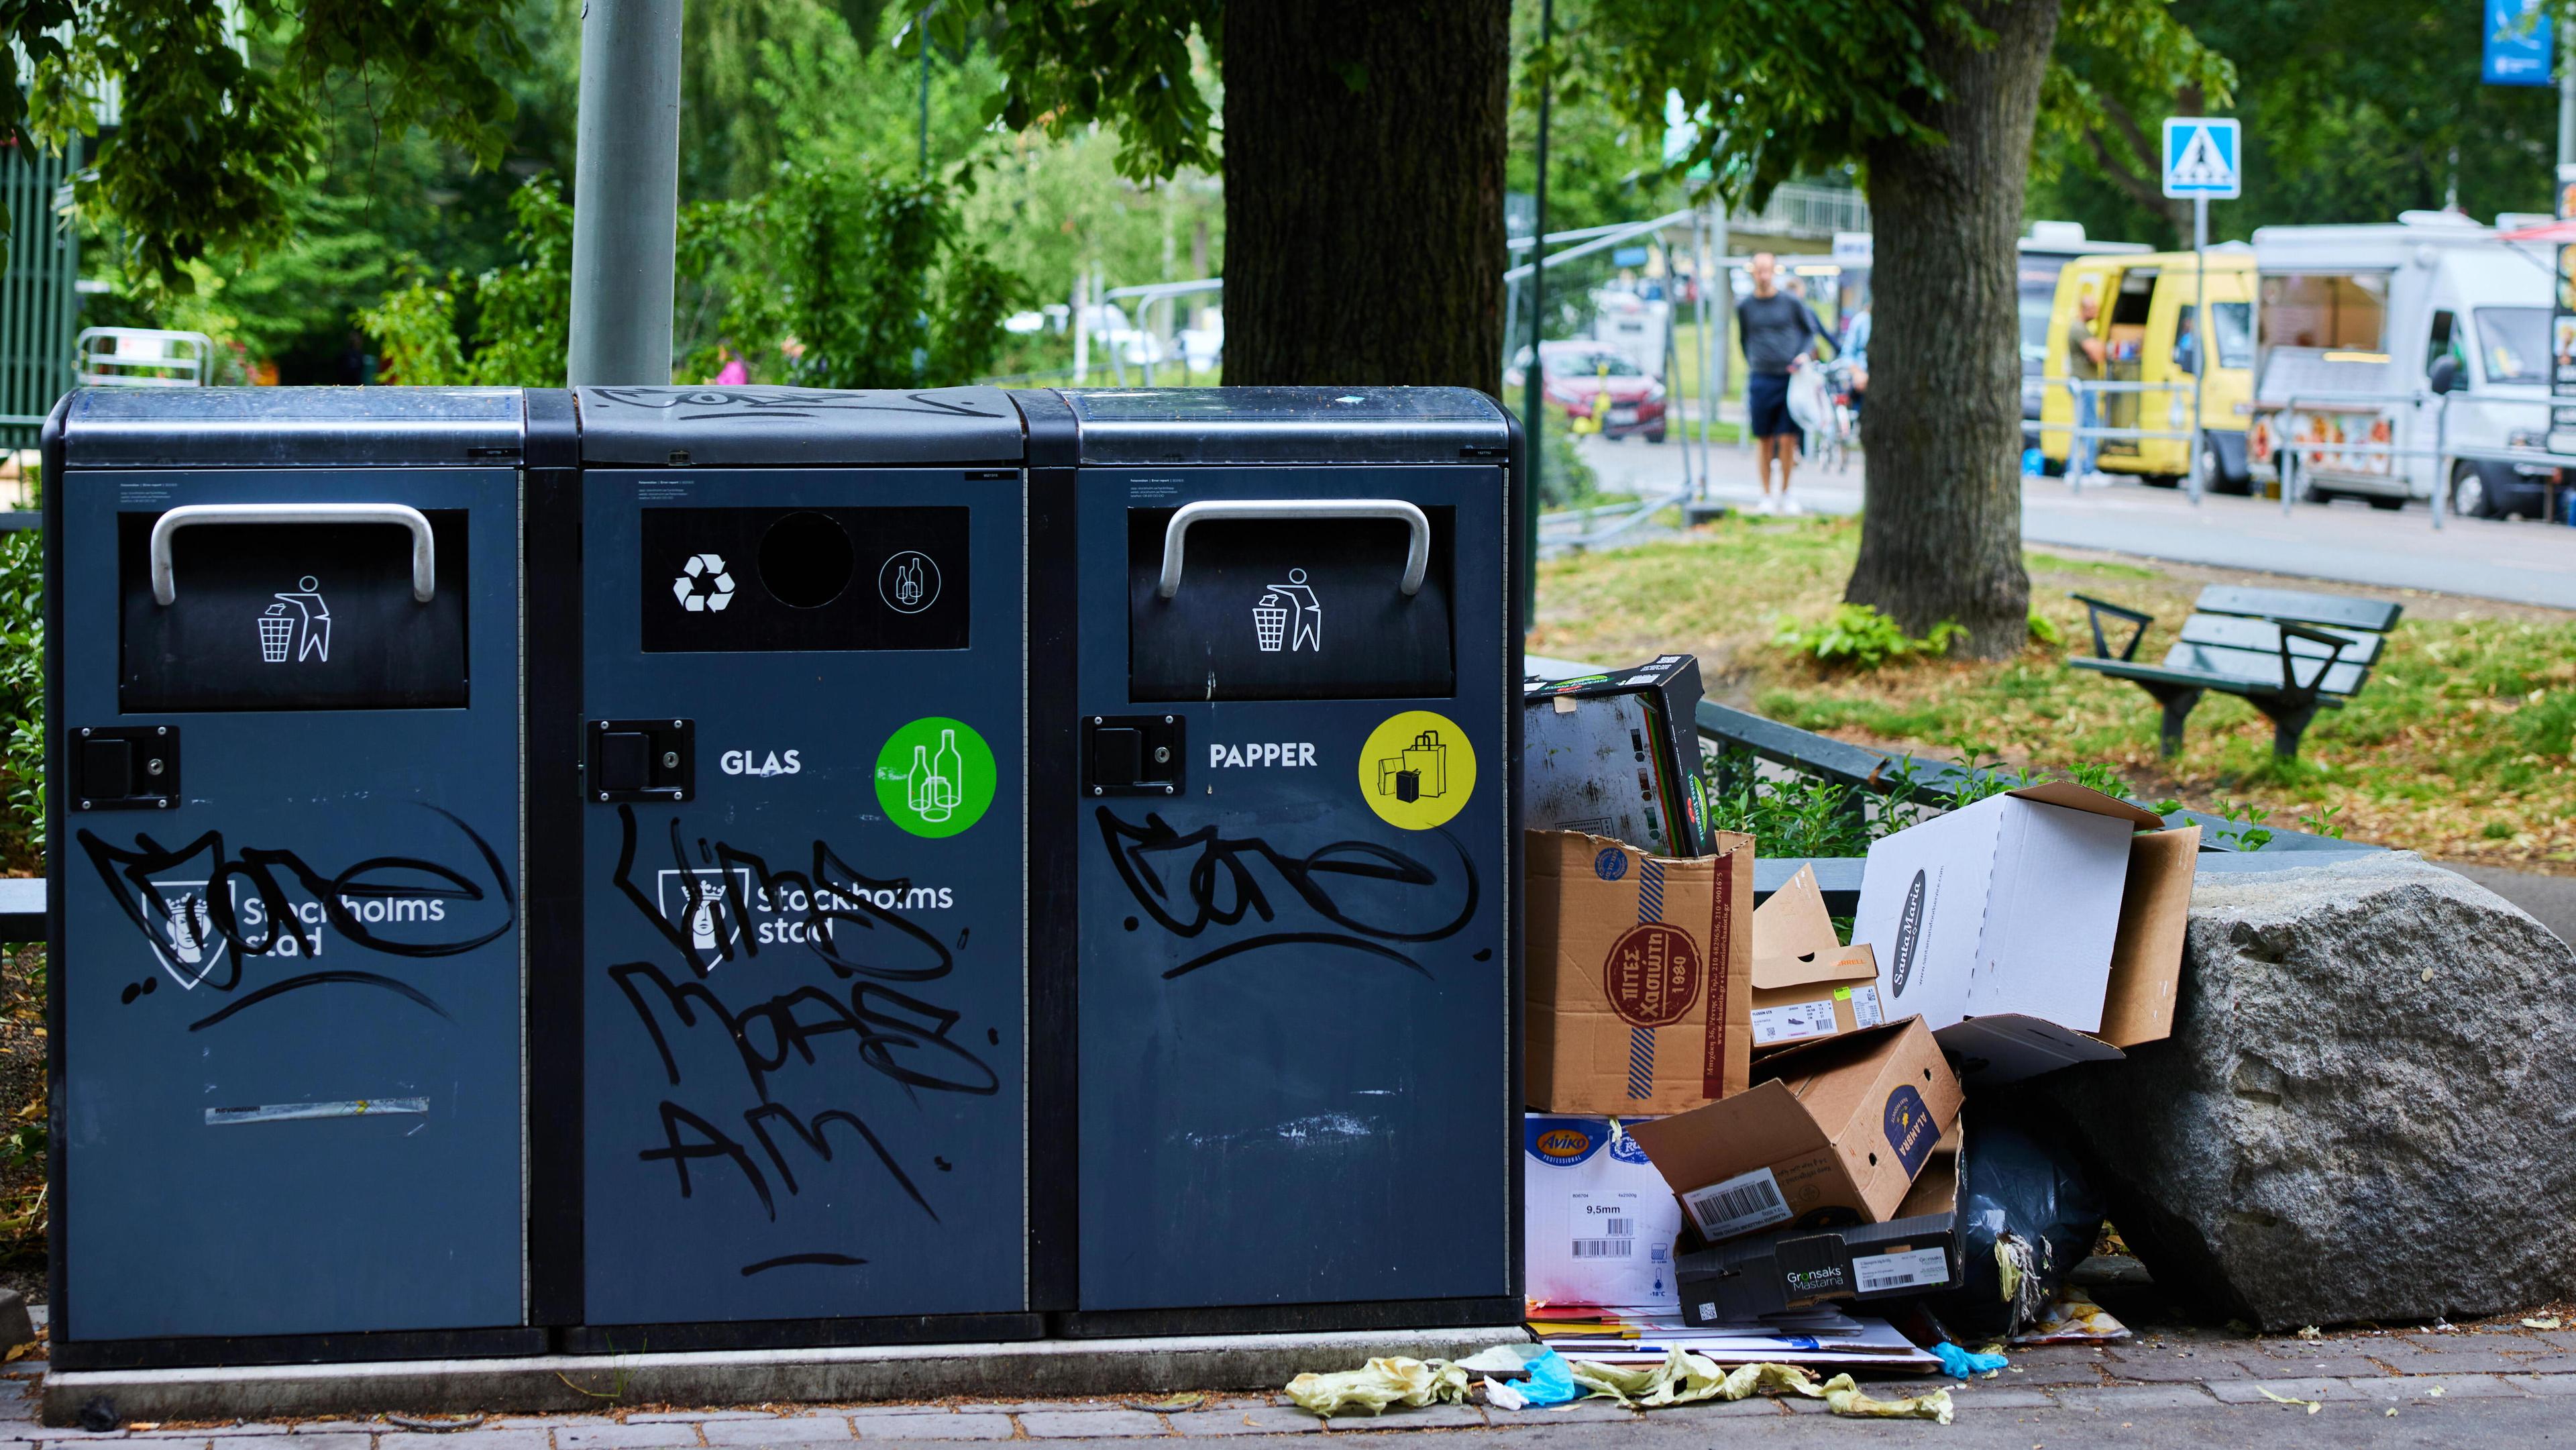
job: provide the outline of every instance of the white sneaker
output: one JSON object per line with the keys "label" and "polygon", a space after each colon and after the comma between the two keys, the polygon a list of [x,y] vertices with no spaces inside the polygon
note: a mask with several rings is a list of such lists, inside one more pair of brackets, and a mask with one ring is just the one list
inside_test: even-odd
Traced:
{"label": "white sneaker", "polygon": [[1777,501],[1772,493],[1765,491],[1762,495],[1756,511],[1764,516],[1778,513]]}
{"label": "white sneaker", "polygon": [[1802,516],[1805,511],[1801,505],[1784,491],[1780,504],[1779,513],[1790,516]]}

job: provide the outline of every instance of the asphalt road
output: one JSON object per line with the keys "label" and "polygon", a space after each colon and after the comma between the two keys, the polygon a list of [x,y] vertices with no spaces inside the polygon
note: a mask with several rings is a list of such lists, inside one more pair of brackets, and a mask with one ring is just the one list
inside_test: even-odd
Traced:
{"label": "asphalt road", "polygon": [[[2028,543],[2112,551],[2141,557],[2576,610],[2576,530],[2526,522],[2451,519],[2438,531],[2423,504],[2384,513],[2359,502],[2299,505],[2285,516],[2277,501],[2209,496],[2196,508],[2183,492],[2127,483],[2077,490],[2060,480],[2040,478],[2024,485],[2023,536]],[[1586,439],[1577,444],[1607,491],[1650,493],[1674,492],[1681,485],[1681,445]],[[1802,505],[1813,511],[1846,515],[1861,508],[1864,462],[1856,457],[1846,471],[1834,473],[1812,464],[1797,469],[1794,488]],[[1761,494],[1751,452],[1730,443],[1709,447],[1713,497],[1748,506]]]}

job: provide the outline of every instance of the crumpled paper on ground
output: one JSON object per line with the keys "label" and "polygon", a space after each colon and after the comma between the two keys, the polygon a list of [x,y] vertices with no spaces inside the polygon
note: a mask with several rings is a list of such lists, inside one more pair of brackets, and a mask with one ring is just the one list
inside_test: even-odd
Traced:
{"label": "crumpled paper on ground", "polygon": [[1655,1408],[1711,1400],[1737,1401],[1763,1389],[1778,1389],[1825,1400],[1830,1410],[1840,1415],[1927,1418],[1946,1425],[1952,1421],[1953,1407],[1946,1387],[1924,1395],[1881,1401],[1862,1394],[1848,1372],[1819,1384],[1803,1369],[1780,1363],[1756,1363],[1725,1370],[1709,1359],[1675,1347],[1661,1364],[1649,1367],[1622,1367],[1577,1360],[1572,1363],[1574,1380],[1593,1392],[1638,1408]]}
{"label": "crumpled paper on ground", "polygon": [[1424,1361],[1400,1356],[1370,1359],[1362,1369],[1324,1374],[1309,1372],[1294,1377],[1285,1390],[1296,1404],[1321,1418],[1363,1407],[1376,1415],[1393,1403],[1419,1407],[1435,1403],[1465,1403],[1469,1396],[1469,1375],[1450,1360]]}
{"label": "crumpled paper on ground", "polygon": [[[1799,1367],[1763,1362],[1724,1370],[1711,1360],[1674,1348],[1662,1363],[1651,1367],[1612,1366],[1589,1361],[1565,1361],[1573,1383],[1594,1396],[1610,1397],[1634,1408],[1658,1408],[1713,1400],[1738,1401],[1767,1387],[1821,1399],[1839,1415],[1924,1418],[1950,1424],[1954,1410],[1947,1389],[1895,1400],[1877,1400],[1861,1393],[1849,1374],[1839,1374],[1820,1384]],[[1451,1361],[1374,1358],[1358,1371],[1299,1374],[1285,1389],[1295,1404],[1322,1418],[1363,1408],[1376,1415],[1395,1403],[1412,1406],[1467,1402],[1470,1382],[1467,1372]],[[1545,1403],[1529,1393],[1539,1379],[1534,1363],[1533,1384],[1517,1391],[1531,1403]]]}
{"label": "crumpled paper on ground", "polygon": [[2079,1291],[2064,1291],[2010,1339],[2016,1345],[2113,1342],[2130,1338],[2130,1330],[2119,1320]]}

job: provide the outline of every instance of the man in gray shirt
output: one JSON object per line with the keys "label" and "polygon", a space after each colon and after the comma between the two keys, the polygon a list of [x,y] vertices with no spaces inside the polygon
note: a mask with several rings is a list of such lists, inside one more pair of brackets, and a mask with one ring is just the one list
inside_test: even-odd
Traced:
{"label": "man in gray shirt", "polygon": [[[1768,252],[1755,254],[1749,263],[1754,294],[1736,304],[1738,342],[1747,363],[1746,398],[1749,428],[1756,441],[1757,467],[1763,490],[1761,512],[1801,512],[1789,495],[1790,476],[1803,433],[1787,409],[1789,373],[1811,354],[1813,341],[1828,340],[1814,314],[1802,300],[1782,293],[1777,286],[1777,258]],[[1772,490],[1772,459],[1778,460],[1779,489],[1776,500]]]}

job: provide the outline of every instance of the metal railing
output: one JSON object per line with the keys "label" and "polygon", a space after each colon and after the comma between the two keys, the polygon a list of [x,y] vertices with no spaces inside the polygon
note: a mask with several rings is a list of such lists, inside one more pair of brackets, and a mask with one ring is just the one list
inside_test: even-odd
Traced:
{"label": "metal railing", "polygon": [[1785,183],[1776,187],[1759,212],[1738,209],[1730,218],[1731,225],[1748,231],[1806,238],[1831,238],[1836,232],[1864,233],[1871,230],[1870,208],[1861,193],[1851,189],[1800,183]]}
{"label": "metal railing", "polygon": [[[1696,723],[1701,736],[1741,753],[1719,753],[1713,785],[1723,793],[1744,783],[1735,775],[1746,757],[1851,788],[1847,809],[1860,816],[1873,798],[1898,800],[1936,808],[2024,783],[2019,778],[1997,772],[1880,751],[1823,736],[1704,699],[1697,708]],[[2373,851],[2382,849],[2309,833],[2181,809],[2163,817],[2168,825],[2202,824],[2204,851]],[[2255,846],[2242,844],[2256,831],[2269,833]]]}
{"label": "metal railing", "polygon": [[[2315,454],[2346,458],[2386,458],[2392,461],[2391,480],[2401,486],[2404,499],[2413,497],[2413,480],[2395,467],[2398,460],[2430,459],[2435,466],[2427,488],[2433,529],[2443,529],[2448,514],[2451,482],[2446,466],[2460,461],[2493,462],[2544,468],[2559,472],[2576,470],[2576,457],[2539,448],[2451,444],[2449,411],[2455,399],[2547,407],[2530,398],[2458,389],[2447,393],[2419,390],[2400,393],[2321,391],[2295,393],[2277,403],[2257,402],[2256,414],[2284,420],[2275,425],[2274,466],[2284,515],[2317,484],[2305,476]],[[2419,410],[2433,404],[2434,439],[2431,447],[2358,441],[2295,438],[2286,421],[2303,413],[2350,415],[2370,409],[2406,408]],[[2560,518],[2560,490],[2567,485],[2554,479],[2544,486],[2548,496],[2546,510],[2553,522]]]}
{"label": "metal railing", "polygon": [[[2191,447],[2187,467],[2196,475],[2200,431],[2188,428],[2151,429],[2099,423],[2088,425],[2042,422],[2024,425],[2027,429],[2041,434],[2062,433],[2068,435],[2071,443],[2084,440],[2179,441]],[[2195,384],[2190,380],[2154,382],[2068,378],[2047,380],[2045,386],[2065,389],[2071,395],[2078,418],[2082,417],[2085,398],[2161,393],[2177,395],[2168,410],[2186,409]],[[2082,492],[2080,473],[2072,467],[2074,451],[2070,446],[2066,482],[2071,492]],[[2098,466],[2103,456],[2096,446],[2089,460]],[[2097,406],[2096,417],[2105,416],[2105,410]],[[2196,503],[2199,490],[2192,492]]]}

